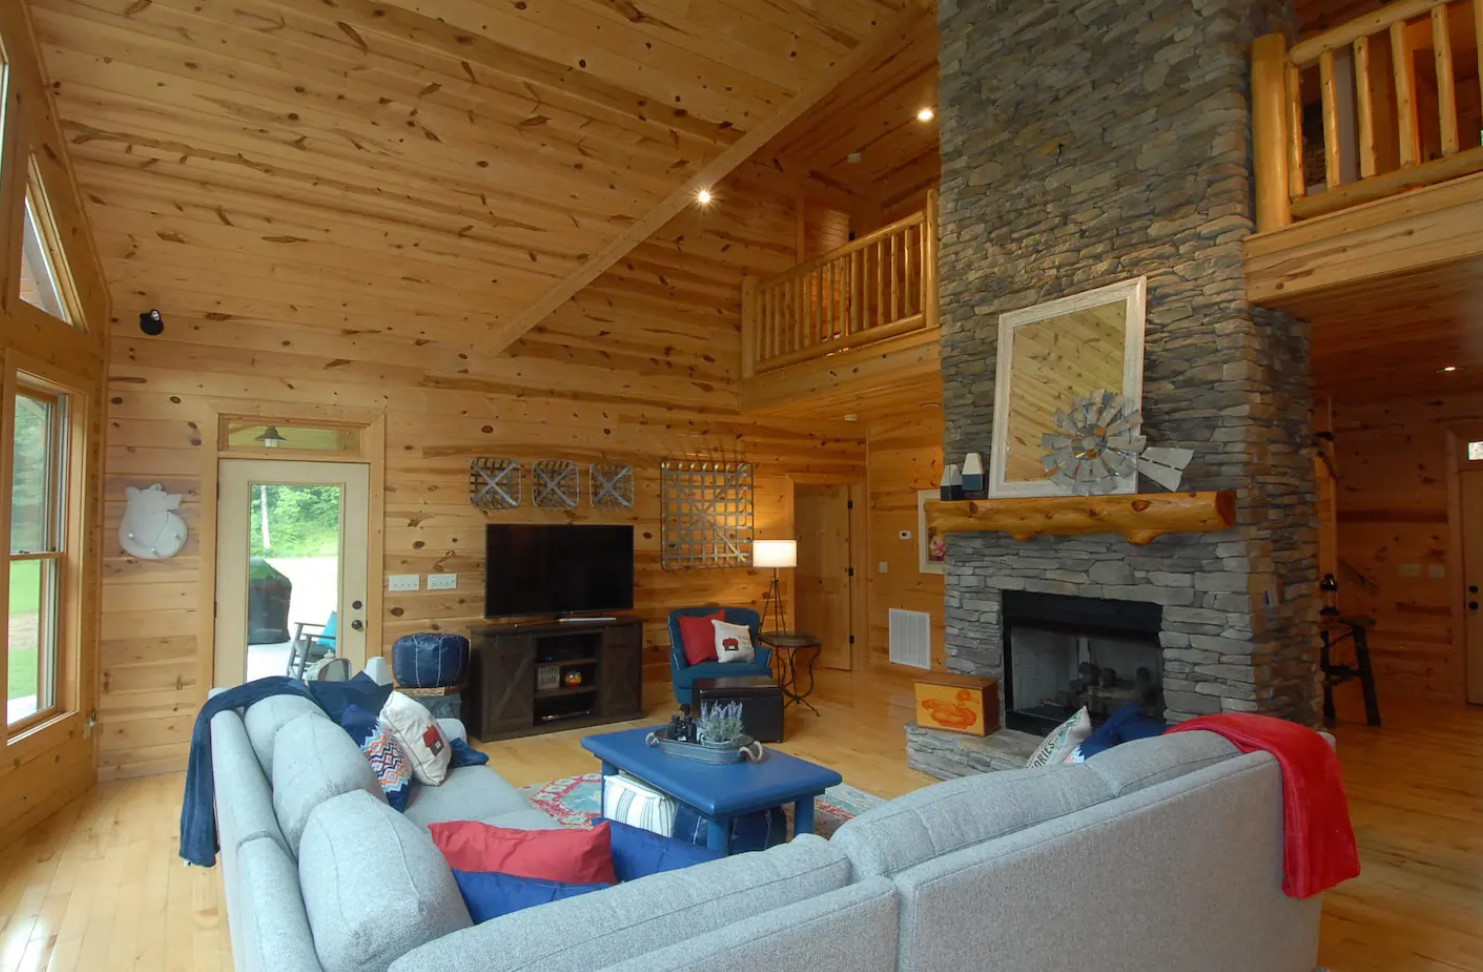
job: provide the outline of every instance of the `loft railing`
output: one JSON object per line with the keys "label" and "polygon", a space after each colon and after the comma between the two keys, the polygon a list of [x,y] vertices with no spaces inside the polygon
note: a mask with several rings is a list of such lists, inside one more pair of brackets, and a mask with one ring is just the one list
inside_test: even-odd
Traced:
{"label": "loft railing", "polygon": [[938,326],[936,255],[937,243],[937,192],[930,192],[924,209],[763,282],[749,277],[743,284],[743,371],[748,376],[862,347],[894,337]]}
{"label": "loft railing", "polygon": [[1475,101],[1455,78],[1454,46],[1483,47],[1483,0],[1398,0],[1287,48],[1285,38],[1276,34],[1259,37],[1253,47],[1253,125],[1258,230],[1276,229],[1299,219],[1325,214],[1483,170],[1483,155],[1477,123],[1460,132],[1459,105]]}

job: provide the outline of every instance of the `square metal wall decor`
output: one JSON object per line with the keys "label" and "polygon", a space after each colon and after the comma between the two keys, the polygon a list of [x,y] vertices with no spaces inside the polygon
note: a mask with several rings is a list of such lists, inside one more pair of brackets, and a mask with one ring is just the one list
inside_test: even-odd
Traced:
{"label": "square metal wall decor", "polygon": [[661,464],[661,566],[666,569],[707,568],[749,566],[751,562],[754,522],[753,465],[747,462],[695,460],[667,460]]}
{"label": "square metal wall decor", "polygon": [[590,492],[590,505],[599,509],[632,509],[635,500],[633,468],[630,464],[607,463],[594,463],[589,468]]}
{"label": "square metal wall decor", "polygon": [[575,462],[563,460],[541,460],[532,464],[532,502],[535,507],[554,509],[574,509],[580,504],[580,475],[578,466]]}
{"label": "square metal wall decor", "polygon": [[521,506],[523,470],[519,461],[505,458],[482,458],[471,461],[470,478],[471,505],[477,508],[488,510],[512,509]]}

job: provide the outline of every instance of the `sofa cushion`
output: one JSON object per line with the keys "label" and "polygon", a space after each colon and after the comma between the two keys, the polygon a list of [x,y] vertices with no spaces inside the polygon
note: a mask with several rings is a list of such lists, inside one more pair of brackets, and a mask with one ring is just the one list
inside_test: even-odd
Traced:
{"label": "sofa cushion", "polygon": [[1115,798],[1195,771],[1238,755],[1237,747],[1221,737],[1209,732],[1191,732],[1166,735],[1123,743],[1088,760],[1083,765],[1101,777]]}
{"label": "sofa cushion", "polygon": [[302,835],[312,812],[327,800],[354,790],[364,790],[379,802],[386,803],[381,787],[363,754],[345,731],[322,715],[304,715],[281,727],[275,741],[272,777],[274,811],[291,853],[298,854]]}
{"label": "sofa cushion", "polygon": [[436,787],[414,785],[405,811],[408,818],[425,827],[435,823],[459,820],[477,820],[493,824],[490,818],[517,810],[532,809],[530,802],[495,772],[484,766],[471,766],[449,770],[443,783]]}
{"label": "sofa cushion", "polygon": [[610,831],[610,838],[613,866],[619,881],[627,881],[724,858],[723,852],[661,835],[617,821],[607,821]]}
{"label": "sofa cushion", "polygon": [[392,972],[588,972],[622,961],[845,886],[852,876],[849,861],[820,837],[805,834],[790,843],[765,852],[743,854],[650,877],[498,918],[424,945],[393,963]]}
{"label": "sofa cushion", "polygon": [[313,715],[328,719],[322,708],[311,699],[302,696],[279,695],[271,696],[248,707],[243,716],[243,721],[254,751],[264,774],[271,777],[273,762],[274,740],[279,729],[300,716]]}
{"label": "sofa cushion", "polygon": [[235,710],[226,710],[214,716],[211,723],[212,759],[219,844],[222,849],[234,848],[257,838],[267,837],[275,841],[287,852],[287,844],[276,819],[268,777],[260,767],[241,718]]}
{"label": "sofa cushion", "polygon": [[450,870],[426,832],[368,793],[356,790],[327,800],[311,813],[300,847],[298,873],[305,907],[320,963],[327,972],[371,972],[384,969],[405,952],[471,925],[469,916]]}
{"label": "sofa cushion", "polygon": [[473,872],[499,872],[516,876],[573,884],[616,883],[611,850],[610,825],[605,821],[590,829],[527,830],[501,827],[473,821],[453,821],[433,825],[429,828],[434,842],[453,868]]}
{"label": "sofa cushion", "polygon": [[239,916],[241,934],[232,938],[233,953],[244,972],[277,972],[281,970],[310,970],[319,967],[319,963],[301,895],[298,871],[294,861],[277,841],[261,838],[244,843],[237,851],[237,873],[232,881],[237,885]]}
{"label": "sofa cushion", "polygon": [[841,826],[831,842],[849,855],[858,875],[887,877],[916,864],[1098,803],[1111,797],[1107,784],[1083,764],[988,773],[953,780],[919,790],[869,811]]}

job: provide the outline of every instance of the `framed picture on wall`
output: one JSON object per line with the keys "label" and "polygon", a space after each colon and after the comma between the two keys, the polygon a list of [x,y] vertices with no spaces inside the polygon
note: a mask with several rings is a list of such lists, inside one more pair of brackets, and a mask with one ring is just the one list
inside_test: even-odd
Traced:
{"label": "framed picture on wall", "polygon": [[919,556],[919,568],[922,573],[945,573],[947,549],[946,542],[946,535],[938,532],[928,524],[925,509],[926,502],[940,500],[940,489],[924,489],[917,492],[917,533]]}

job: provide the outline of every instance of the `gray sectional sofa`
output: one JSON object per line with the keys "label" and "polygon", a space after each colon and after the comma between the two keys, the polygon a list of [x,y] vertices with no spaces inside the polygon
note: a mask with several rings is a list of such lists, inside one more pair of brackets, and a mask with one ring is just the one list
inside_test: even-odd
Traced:
{"label": "gray sectional sofa", "polygon": [[515,827],[551,827],[553,823],[486,766],[455,770],[443,788],[420,788],[405,815],[390,810],[350,738],[306,701],[283,697],[215,717],[212,727],[218,815],[230,929],[237,970],[284,972],[525,972],[668,972],[674,970],[797,972],[955,972],[966,969],[1008,972],[1189,970],[1203,972],[1311,972],[1316,960],[1320,903],[1283,896],[1280,774],[1271,756],[1238,754],[1226,741],[1207,733],[1189,733],[1126,744],[1081,765],[995,773],[937,784],[882,805],[843,826],[830,841],[807,835],[783,846],[650,877],[472,926],[448,869],[424,828],[434,820],[477,819]]}

